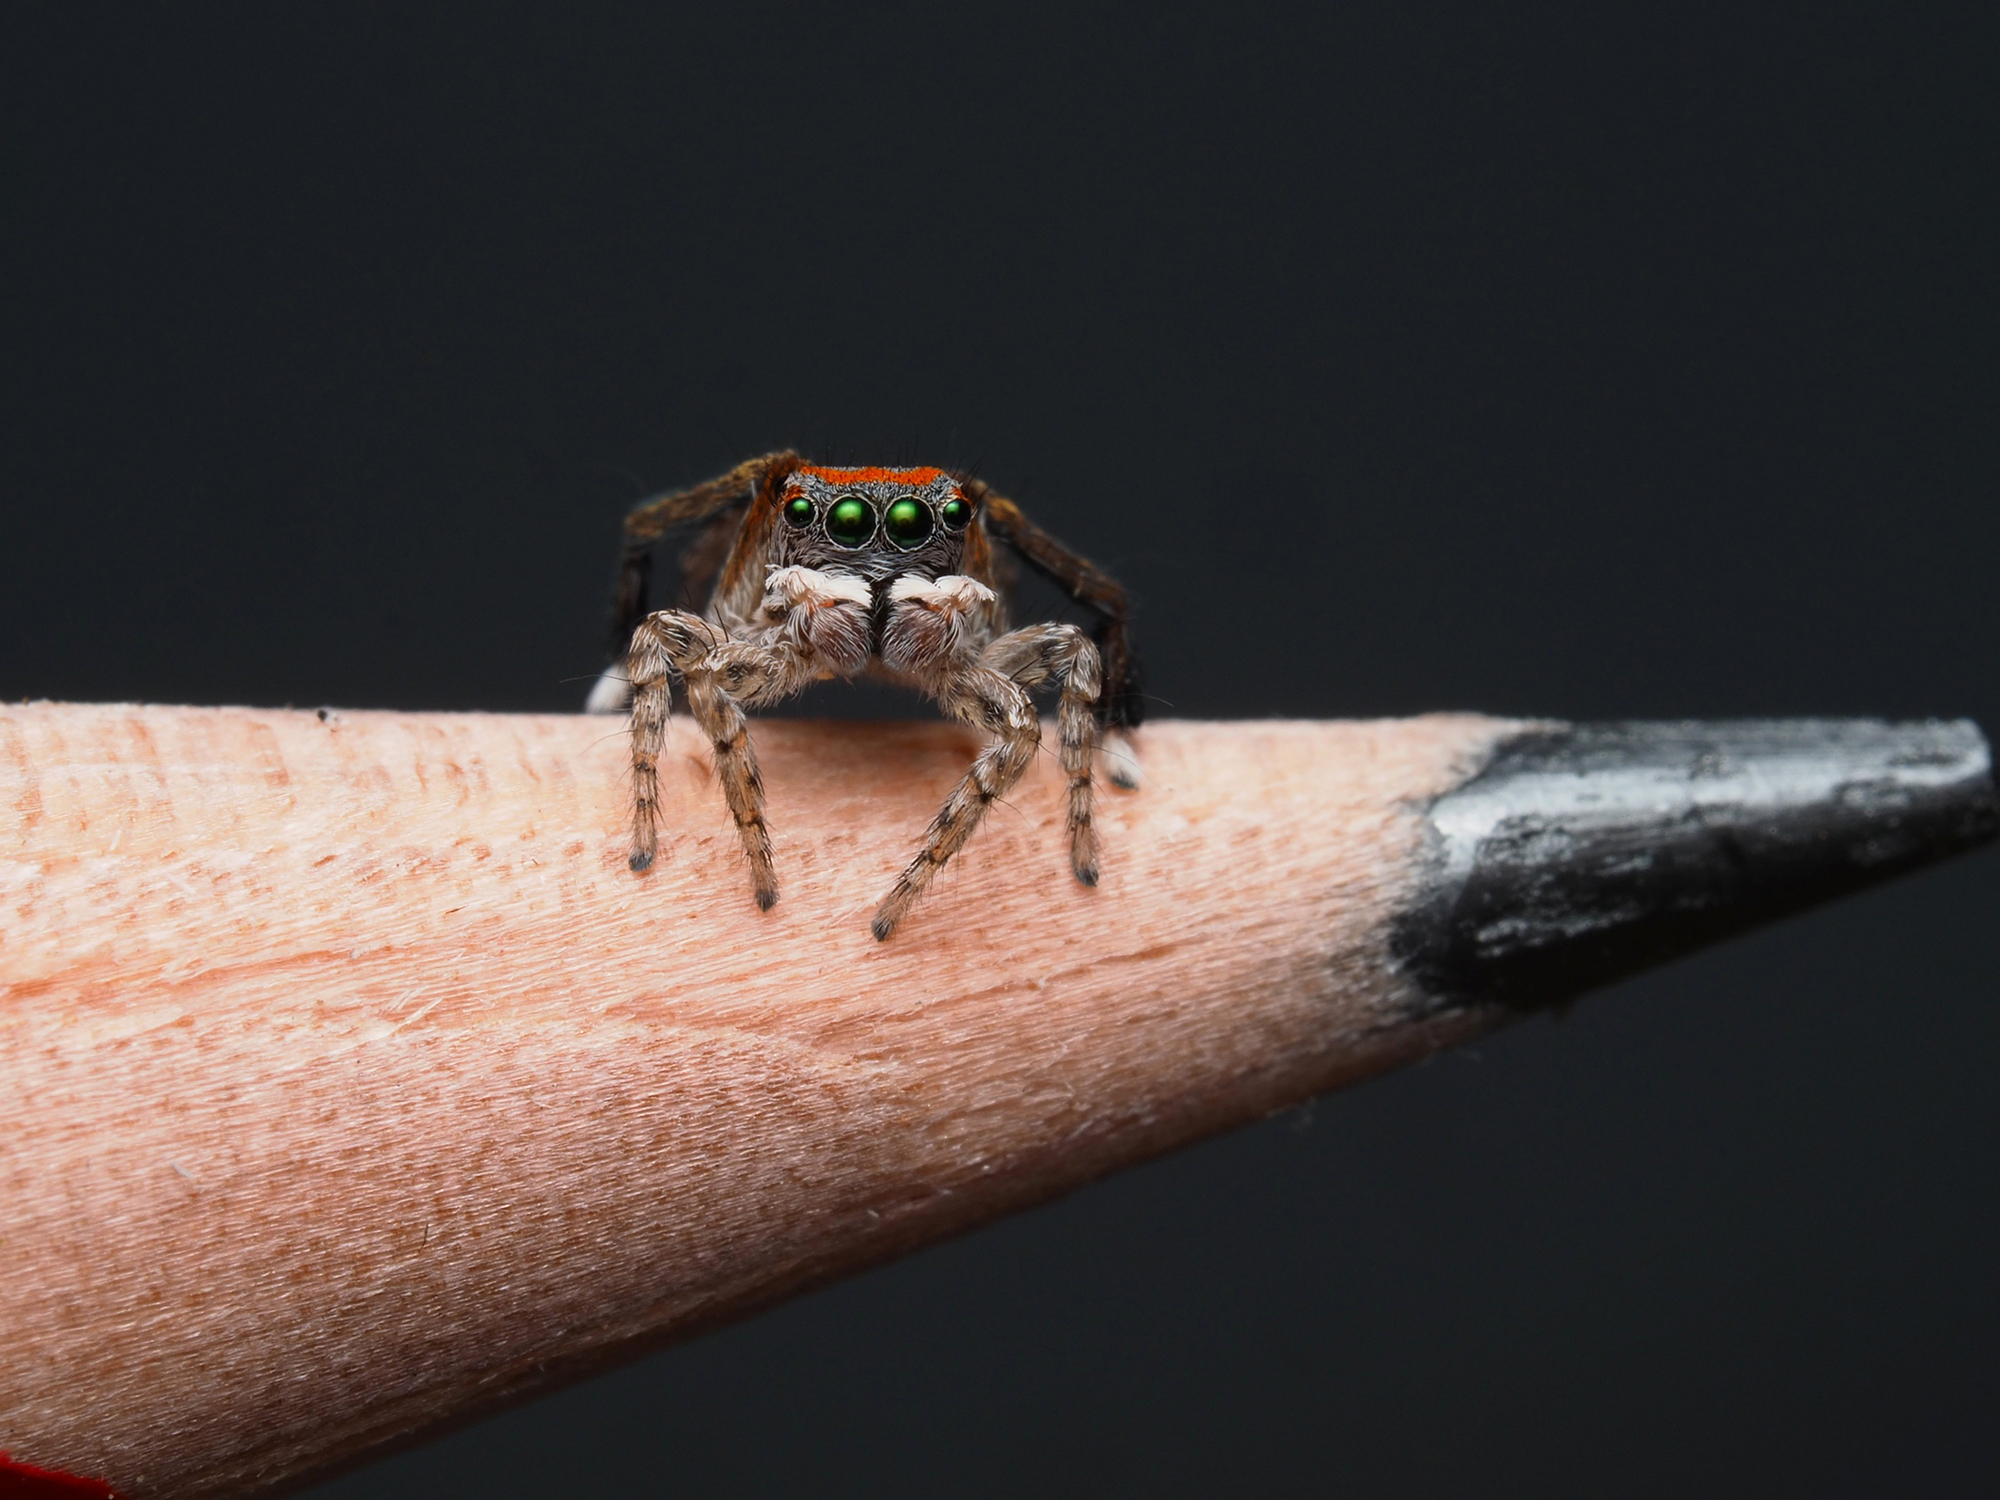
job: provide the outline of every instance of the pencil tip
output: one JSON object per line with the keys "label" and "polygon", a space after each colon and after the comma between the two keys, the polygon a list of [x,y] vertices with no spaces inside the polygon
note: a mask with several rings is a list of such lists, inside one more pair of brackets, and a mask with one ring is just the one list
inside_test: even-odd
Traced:
{"label": "pencil tip", "polygon": [[1874,720],[1767,720],[1726,722],[1629,722],[1539,728],[1505,739],[1482,769],[1428,808],[1428,857],[1420,895],[1391,935],[1394,955],[1438,1009],[1480,999],[1526,1008],[1556,1003],[1726,937],[1990,841],[2000,829],[1988,745],[1971,721],[1892,724]]}

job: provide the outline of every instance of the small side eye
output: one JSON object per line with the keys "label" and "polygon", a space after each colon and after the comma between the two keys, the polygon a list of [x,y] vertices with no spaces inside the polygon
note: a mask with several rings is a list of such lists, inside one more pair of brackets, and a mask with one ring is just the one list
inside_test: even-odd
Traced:
{"label": "small side eye", "polygon": [[835,543],[848,548],[859,547],[871,537],[875,529],[875,514],[867,502],[858,496],[848,495],[837,500],[827,512],[826,525],[827,534]]}
{"label": "small side eye", "polygon": [[972,514],[971,506],[963,499],[954,498],[945,502],[940,512],[944,525],[951,530],[961,530],[968,524]]}
{"label": "small side eye", "polygon": [[814,507],[810,500],[801,495],[790,500],[784,507],[785,518],[790,525],[797,529],[803,529],[810,526],[814,518]]}

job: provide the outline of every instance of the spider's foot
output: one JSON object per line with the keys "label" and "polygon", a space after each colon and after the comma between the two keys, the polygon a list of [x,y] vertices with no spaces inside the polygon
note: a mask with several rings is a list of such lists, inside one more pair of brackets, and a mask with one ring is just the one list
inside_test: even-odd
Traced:
{"label": "spider's foot", "polygon": [[755,901],[761,911],[769,911],[776,903],[778,899],[778,890],[774,887],[761,887],[755,890]]}
{"label": "spider's foot", "polygon": [[628,706],[632,689],[625,664],[621,662],[607,666],[591,687],[583,712],[594,714],[609,714],[621,712]]}
{"label": "spider's foot", "polygon": [[1143,772],[1133,740],[1127,731],[1113,728],[1104,732],[1099,751],[1108,779],[1114,787],[1126,791],[1137,791],[1143,784]]}
{"label": "spider's foot", "polygon": [[900,883],[881,903],[871,923],[871,932],[878,941],[886,940],[896,929],[915,899],[915,894],[909,891]]}
{"label": "spider's foot", "polygon": [[633,873],[642,873],[649,869],[654,862],[655,856],[653,852],[640,849],[636,849],[629,855],[628,866]]}
{"label": "spider's foot", "polygon": [[1072,872],[1081,884],[1094,887],[1098,882],[1098,850],[1093,823],[1086,807],[1069,825],[1069,849]]}

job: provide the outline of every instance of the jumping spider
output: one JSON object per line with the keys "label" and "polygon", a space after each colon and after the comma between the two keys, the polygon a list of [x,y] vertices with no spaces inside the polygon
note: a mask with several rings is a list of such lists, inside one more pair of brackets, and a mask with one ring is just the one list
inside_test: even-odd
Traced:
{"label": "jumping spider", "polygon": [[[879,906],[871,926],[876,939],[887,939],[943,864],[966,843],[990,804],[1016,784],[1039,747],[1041,726],[1028,692],[1053,678],[1059,686],[1060,763],[1068,779],[1067,827],[1072,871],[1087,886],[1098,880],[1092,817],[1092,759],[1105,735],[1115,785],[1137,786],[1128,734],[1142,719],[1138,672],[1127,638],[1127,599],[1120,585],[1027,520],[1016,506],[975,479],[934,468],[828,468],[783,451],[750,460],[714,481],[640,503],[626,516],[612,645],[625,659],[608,668],[589,694],[589,711],[617,712],[630,700],[634,800],[631,869],[644,872],[657,856],[658,769],[673,677],[683,680],[688,707],[714,747],[717,772],[747,855],[756,901],[768,910],[778,896],[760,778],[743,710],[792,696],[816,680],[871,675],[920,690],[952,716],[994,735],[932,822],[923,847]],[[1092,636],[1064,622],[1008,630],[1003,597],[1009,575],[995,554],[995,540],[1061,587],[1097,617]],[[682,559],[684,596],[707,601],[701,613],[646,607],[653,547],[670,528],[700,524]]]}

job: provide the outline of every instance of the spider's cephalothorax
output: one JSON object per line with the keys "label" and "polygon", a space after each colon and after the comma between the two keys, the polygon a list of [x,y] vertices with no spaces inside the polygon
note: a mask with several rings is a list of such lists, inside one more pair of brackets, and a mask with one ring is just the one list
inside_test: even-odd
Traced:
{"label": "spider's cephalothorax", "polygon": [[[924,691],[948,713],[995,736],[933,821],[924,846],[877,910],[872,931],[886,939],[946,860],[967,841],[990,803],[1018,781],[1039,745],[1040,725],[1029,692],[1052,680],[1059,688],[1060,761],[1068,780],[1067,823],[1073,872],[1087,885],[1098,879],[1091,806],[1093,756],[1106,735],[1114,737],[1114,783],[1137,785],[1129,733],[1141,720],[1137,670],[1126,636],[1127,599],[1117,583],[1026,520],[1017,507],[976,480],[934,468],[828,468],[782,452],[752,460],[701,487],[641,503],[627,515],[614,635],[624,659],[607,670],[590,694],[590,710],[615,711],[631,701],[634,802],[632,869],[643,872],[657,856],[657,771],[674,677],[683,681],[689,710],[713,743],[719,777],[749,861],[756,901],[767,910],[778,897],[761,784],[743,710],[790,696],[815,680],[869,673]],[[1003,544],[1094,612],[1095,630],[1053,622],[1008,631],[993,542]],[[653,547],[670,529],[702,523],[683,555],[683,588],[701,611],[646,609]]]}

